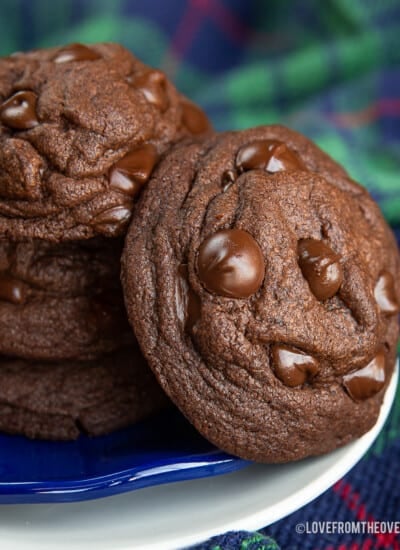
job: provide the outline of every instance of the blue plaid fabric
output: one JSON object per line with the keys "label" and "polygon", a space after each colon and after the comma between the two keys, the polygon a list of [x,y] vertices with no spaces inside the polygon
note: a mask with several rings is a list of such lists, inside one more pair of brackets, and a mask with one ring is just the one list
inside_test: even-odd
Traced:
{"label": "blue plaid fabric", "polygon": [[[2,16],[0,20],[1,54],[5,55],[13,51],[73,42],[117,41],[122,43],[147,63],[164,69],[181,90],[204,107],[218,129],[235,129],[279,121],[305,133],[346,167],[352,176],[368,188],[400,237],[400,2],[396,0],[291,0],[74,0],[0,0]],[[398,393],[393,411],[382,433],[370,452],[347,476],[314,502],[279,522],[255,533],[227,533],[201,544],[197,549],[232,550],[318,549],[329,550],[368,550],[376,548],[400,549],[399,537],[394,532],[383,535],[304,535],[295,532],[296,523],[323,520],[400,520],[400,397]]]}

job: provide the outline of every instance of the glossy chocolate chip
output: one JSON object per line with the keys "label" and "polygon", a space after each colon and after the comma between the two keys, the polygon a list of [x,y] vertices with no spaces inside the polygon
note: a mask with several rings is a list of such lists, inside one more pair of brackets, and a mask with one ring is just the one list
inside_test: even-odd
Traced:
{"label": "glossy chocolate chip", "polygon": [[373,396],[381,390],[385,383],[385,356],[382,349],[368,365],[343,377],[343,384],[350,396],[355,400],[363,400]]}
{"label": "glossy chocolate chip", "polygon": [[343,271],[340,262],[340,258],[325,242],[314,239],[304,239],[299,241],[298,248],[299,264],[303,274],[308,283],[311,290],[318,300],[325,300],[334,296],[339,289],[343,281]]}
{"label": "glossy chocolate chip", "polygon": [[375,287],[374,292],[375,298],[378,305],[381,311],[385,313],[392,314],[399,312],[399,306],[395,292],[393,275],[389,272],[385,271],[380,275]]}
{"label": "glossy chocolate chip", "polygon": [[234,182],[236,178],[236,172],[233,170],[227,170],[223,172],[221,179],[221,185],[224,192],[228,190]]}
{"label": "glossy chocolate chip", "polygon": [[158,159],[158,155],[154,146],[150,144],[146,144],[128,153],[112,167],[109,178],[111,187],[118,190],[127,195],[134,197],[138,194],[142,187],[148,180],[155,165]]}
{"label": "glossy chocolate chip", "polygon": [[19,91],[12,96],[0,105],[0,119],[3,124],[11,128],[19,130],[23,130],[32,128],[38,125],[38,121],[36,111],[36,106],[37,98],[36,94],[30,91]]}
{"label": "glossy chocolate chip", "polygon": [[6,301],[18,305],[24,303],[26,298],[26,285],[21,281],[10,276],[6,274],[0,274],[0,300]]}
{"label": "glossy chocolate chip", "polygon": [[209,128],[209,122],[206,116],[200,108],[193,104],[185,101],[181,101],[182,115],[182,124],[193,134],[198,134],[206,132]]}
{"label": "glossy chocolate chip", "polygon": [[91,220],[91,224],[99,230],[107,230],[108,233],[113,234],[119,234],[129,221],[131,216],[131,208],[127,205],[119,205],[100,212]]}
{"label": "glossy chocolate chip", "polygon": [[73,43],[64,47],[59,50],[53,59],[54,63],[62,63],[84,61],[91,61],[99,59],[101,57],[97,52],[82,44],[77,43]]}
{"label": "glossy chocolate chip", "polygon": [[161,71],[149,71],[140,75],[133,80],[134,86],[143,93],[149,103],[154,104],[161,112],[165,112],[169,105],[169,99],[167,94],[166,77]]}
{"label": "glossy chocolate chip", "polygon": [[19,305],[24,303],[26,299],[26,285],[21,281],[9,275],[5,274],[0,274],[0,300],[8,301],[8,302]]}
{"label": "glossy chocolate chip", "polygon": [[187,330],[192,330],[192,329],[201,316],[201,303],[199,298],[192,289],[188,281],[188,269],[186,264],[181,264],[178,269],[178,272],[176,286],[176,305],[178,318],[184,325]]}
{"label": "glossy chocolate chip", "polygon": [[264,170],[271,173],[287,170],[304,170],[305,166],[296,153],[288,148],[285,143],[277,140],[261,140],[254,141],[240,148],[236,157],[236,166],[240,172],[257,169]]}
{"label": "glossy chocolate chip", "polygon": [[197,264],[198,275],[205,288],[211,292],[219,295],[236,298],[247,298],[254,294],[260,287],[263,281],[265,273],[265,267],[263,254],[257,242],[248,232],[239,229],[219,230],[203,241],[199,249]]}
{"label": "glossy chocolate chip", "polygon": [[272,351],[273,368],[276,375],[287,387],[295,387],[303,385],[308,380],[315,376],[319,369],[318,361],[313,357],[294,349],[284,345],[277,344],[273,346]]}

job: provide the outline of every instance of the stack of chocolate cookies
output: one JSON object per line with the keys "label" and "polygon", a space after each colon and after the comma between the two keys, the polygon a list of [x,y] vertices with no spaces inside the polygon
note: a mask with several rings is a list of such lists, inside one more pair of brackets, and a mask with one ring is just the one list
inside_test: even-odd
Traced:
{"label": "stack of chocolate cookies", "polygon": [[75,439],[81,431],[94,435],[105,433],[135,421],[165,405],[167,399],[143,359],[127,320],[120,280],[120,260],[125,232],[130,220],[135,199],[161,155],[170,145],[186,136],[209,132],[209,124],[204,114],[175,90],[162,73],[145,66],[122,47],[114,44],[83,45],[75,44],[66,47],[13,55],[0,61],[0,430],[24,434],[34,438]]}

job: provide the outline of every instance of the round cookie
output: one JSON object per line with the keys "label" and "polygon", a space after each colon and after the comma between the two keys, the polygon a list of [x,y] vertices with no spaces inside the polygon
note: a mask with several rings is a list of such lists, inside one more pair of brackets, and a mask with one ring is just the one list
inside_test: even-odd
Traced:
{"label": "round cookie", "polygon": [[0,59],[0,235],[9,239],[39,238],[53,241],[86,239],[99,234],[109,236],[123,234],[129,221],[134,200],[148,178],[160,154],[174,142],[187,135],[200,135],[210,131],[208,120],[202,111],[180,94],[161,72],[146,66],[120,45],[110,43],[85,46],[80,44],[16,54]]}
{"label": "round cookie", "polygon": [[22,243],[0,241],[0,354],[38,360],[89,359],[118,348],[132,340],[132,334],[127,319],[120,282],[120,257],[122,250],[122,240],[97,237],[86,241],[56,244],[38,240]]}
{"label": "round cookie", "polygon": [[130,348],[103,357],[95,361],[68,361],[55,363],[30,362],[21,360],[4,358],[0,358],[0,430],[7,433],[24,435],[33,439],[67,440],[75,439],[82,433],[94,436],[102,435],[137,422],[168,405],[168,401],[137,348]]}
{"label": "round cookie", "polygon": [[128,314],[141,347],[161,386],[194,426],[216,446],[244,458],[264,462],[285,462],[325,453],[363,434],[374,425],[395,361],[398,330],[399,276],[399,257],[394,237],[368,193],[348,177],[345,171],[306,138],[281,126],[268,126],[242,132],[225,133],[204,142],[176,146],[159,165],[140,200],[126,240],[122,264],[122,278]]}

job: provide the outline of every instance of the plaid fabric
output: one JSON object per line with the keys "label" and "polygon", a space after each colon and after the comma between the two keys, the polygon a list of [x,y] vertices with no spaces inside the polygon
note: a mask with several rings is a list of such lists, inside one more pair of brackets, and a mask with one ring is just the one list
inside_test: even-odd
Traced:
{"label": "plaid fabric", "polygon": [[[400,236],[400,1],[394,0],[154,0],[0,0],[0,46],[2,55],[18,50],[74,42],[119,41],[148,63],[164,69],[181,90],[204,107],[218,129],[235,129],[279,121],[305,133],[346,167],[352,176],[368,188]],[[318,499],[294,514],[258,533],[233,533],[222,535],[197,547],[204,549],[274,550],[279,546],[283,549],[366,550],[375,548],[400,549],[400,538],[392,534],[371,536],[341,535],[296,535],[295,524],[305,521],[371,519],[400,521],[400,392],[395,407],[384,430],[370,452],[353,471]]]}

